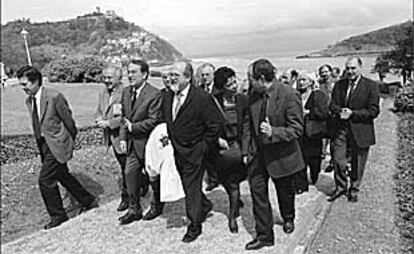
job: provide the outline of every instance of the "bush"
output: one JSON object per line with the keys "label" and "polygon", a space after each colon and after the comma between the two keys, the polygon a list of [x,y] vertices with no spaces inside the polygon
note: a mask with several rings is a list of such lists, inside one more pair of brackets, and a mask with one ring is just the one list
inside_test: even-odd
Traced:
{"label": "bush", "polygon": [[102,72],[105,62],[101,58],[95,57],[86,57],[84,58],[77,58],[59,59],[51,61],[44,69],[43,71],[48,78],[50,82],[63,82],[67,83],[84,82],[99,82],[101,77]]}
{"label": "bush", "polygon": [[395,111],[402,112],[414,112],[414,81],[402,87],[398,88],[395,95],[394,101],[394,105]]}

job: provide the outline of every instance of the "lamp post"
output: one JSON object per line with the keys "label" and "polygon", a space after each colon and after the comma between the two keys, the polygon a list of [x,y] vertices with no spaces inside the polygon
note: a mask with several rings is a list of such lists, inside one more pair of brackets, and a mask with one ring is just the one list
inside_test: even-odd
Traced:
{"label": "lamp post", "polygon": [[28,31],[24,29],[21,32],[22,35],[24,39],[26,52],[27,56],[28,64],[30,66],[32,66],[31,58],[30,55],[29,48],[27,40]]}

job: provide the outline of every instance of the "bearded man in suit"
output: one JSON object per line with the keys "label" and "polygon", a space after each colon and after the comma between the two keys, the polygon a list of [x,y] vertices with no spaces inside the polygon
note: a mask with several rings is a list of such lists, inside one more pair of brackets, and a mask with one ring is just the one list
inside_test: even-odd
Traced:
{"label": "bearded man in suit", "polygon": [[273,217],[271,205],[269,201],[268,183],[270,177],[275,185],[280,213],[284,221],[283,230],[287,235],[294,231],[295,208],[295,194],[294,181],[295,175],[305,167],[299,143],[299,138],[303,133],[303,114],[301,98],[298,92],[289,85],[283,84],[276,80],[275,75],[276,69],[271,62],[265,59],[258,59],[249,66],[248,75],[250,85],[252,89],[250,96],[251,134],[247,157],[243,159],[249,166],[248,177],[253,204],[253,211],[255,222],[256,238],[245,246],[247,250],[254,250],[274,245]]}
{"label": "bearded man in suit", "polygon": [[176,62],[170,69],[166,78],[168,90],[165,92],[163,102],[163,117],[167,124],[167,130],[173,146],[177,169],[179,173],[184,187],[187,216],[191,223],[188,227],[182,241],[186,243],[194,241],[202,232],[202,223],[212,209],[212,204],[203,193],[201,188],[204,171],[202,167],[204,157],[209,148],[218,141],[220,123],[218,122],[220,118],[212,97],[206,92],[192,84],[193,74],[193,69],[191,63],[181,62]]}
{"label": "bearded man in suit", "polygon": [[77,133],[76,125],[72,117],[72,113],[67,101],[63,94],[53,89],[42,86],[42,74],[35,68],[31,66],[27,66],[18,70],[17,75],[19,82],[25,93],[30,96],[25,100],[31,115],[34,134],[40,151],[42,166],[39,175],[39,185],[41,194],[47,210],[51,218],[50,222],[45,225],[43,229],[49,229],[58,226],[69,219],[64,209],[58,186],[58,182],[67,189],[67,190],[82,206],[80,213],[98,206],[96,198],[85,189],[81,185],[76,178],[71,175],[67,166],[67,162],[71,159],[75,148],[75,140]]}
{"label": "bearded man in suit", "polygon": [[[358,194],[362,179],[370,147],[375,144],[374,120],[379,114],[379,90],[378,86],[374,81],[362,76],[362,59],[356,56],[353,56],[348,58],[345,64],[346,78],[338,81],[335,85],[332,94],[330,109],[333,116],[332,125],[332,132],[333,136],[331,142],[335,167],[334,176],[336,185],[336,189],[327,200],[331,202],[347,192],[349,202],[357,202],[358,198]],[[351,158],[350,185],[347,190],[347,151],[350,151]]]}
{"label": "bearded man in suit", "polygon": [[[149,75],[149,65],[143,60],[133,59],[128,65],[128,77],[130,86],[124,88],[121,101],[123,123],[120,130],[120,145],[121,151],[127,154],[125,173],[126,182],[129,204],[126,214],[119,218],[121,225],[130,223],[142,219],[142,209],[140,203],[140,191],[142,180],[142,171],[144,167],[145,148],[149,135],[155,127],[161,120],[161,111],[162,99],[160,91],[147,82]],[[159,186],[153,186],[159,182],[152,182],[153,191],[159,190]]]}

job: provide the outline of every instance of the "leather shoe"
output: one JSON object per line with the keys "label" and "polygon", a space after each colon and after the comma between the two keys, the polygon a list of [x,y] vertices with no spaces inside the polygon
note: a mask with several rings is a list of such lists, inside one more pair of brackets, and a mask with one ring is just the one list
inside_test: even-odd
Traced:
{"label": "leather shoe", "polygon": [[187,243],[189,243],[194,241],[199,237],[197,236],[201,235],[201,231],[200,233],[194,234],[192,234],[186,233],[182,239],[182,242]]}
{"label": "leather shoe", "polygon": [[345,193],[345,190],[335,190],[330,196],[327,200],[328,202],[332,202],[334,201]]}
{"label": "leather shoe", "polygon": [[295,228],[294,222],[292,221],[288,221],[284,223],[283,226],[283,231],[287,234],[289,234],[293,232]]}
{"label": "leather shoe", "polygon": [[64,222],[68,221],[69,218],[67,216],[63,216],[65,217],[62,217],[58,219],[53,219],[48,223],[45,225],[44,224],[44,229],[46,230],[56,227],[60,225]]}
{"label": "leather shoe", "polygon": [[212,183],[208,184],[208,185],[205,190],[207,191],[211,191],[217,187],[218,187],[218,183]]}
{"label": "leather shoe", "polygon": [[98,207],[98,203],[96,198],[94,198],[88,205],[84,206],[83,205],[79,211],[79,214],[81,214],[85,212],[94,208],[97,208]]}
{"label": "leather shoe", "polygon": [[164,209],[156,208],[153,206],[151,206],[150,210],[143,216],[143,220],[147,221],[152,220],[156,218],[162,214],[162,210]]}
{"label": "leather shoe", "polygon": [[230,218],[228,223],[229,229],[231,233],[238,233],[238,225],[236,219],[232,218]]}
{"label": "leather shoe", "polygon": [[271,242],[262,241],[258,239],[254,239],[254,240],[248,243],[247,244],[245,247],[246,250],[257,250],[267,246],[273,246],[274,244],[275,243]]}
{"label": "leather shoe", "polygon": [[118,212],[119,210],[119,212],[127,210],[129,206],[129,203],[125,200],[121,200],[121,201],[117,209]]}
{"label": "leather shoe", "polygon": [[356,192],[350,191],[348,195],[348,201],[350,202],[354,202],[354,203],[358,201],[358,194]]}
{"label": "leather shoe", "polygon": [[128,211],[126,214],[119,218],[120,224],[120,225],[124,225],[132,223],[134,221],[138,221],[142,219],[142,213]]}

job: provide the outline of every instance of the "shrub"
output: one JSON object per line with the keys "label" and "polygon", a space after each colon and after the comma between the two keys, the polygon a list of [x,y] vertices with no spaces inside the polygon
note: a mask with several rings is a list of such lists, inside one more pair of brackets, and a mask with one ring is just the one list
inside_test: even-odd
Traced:
{"label": "shrub", "polygon": [[50,82],[63,82],[67,83],[82,82],[99,82],[105,62],[101,58],[95,57],[86,57],[84,58],[75,58],[59,59],[51,61],[43,70],[45,74],[48,78]]}
{"label": "shrub", "polygon": [[399,87],[397,91],[396,92],[394,100],[394,105],[395,111],[402,112],[414,112],[414,81],[402,87]]}

